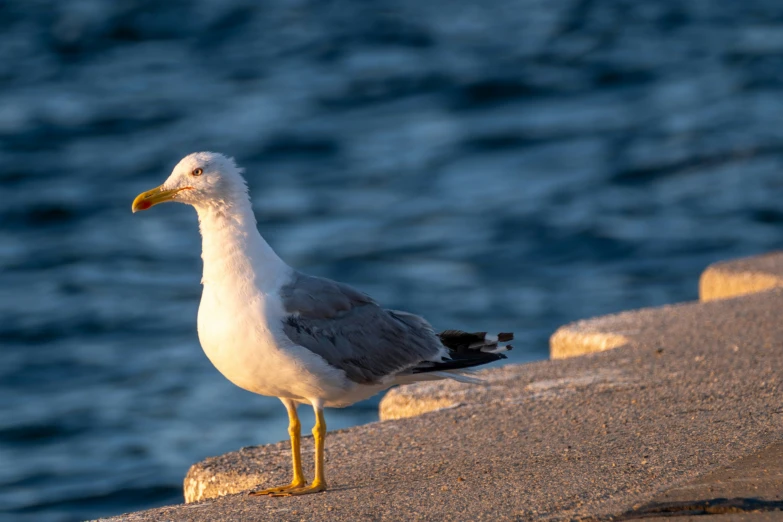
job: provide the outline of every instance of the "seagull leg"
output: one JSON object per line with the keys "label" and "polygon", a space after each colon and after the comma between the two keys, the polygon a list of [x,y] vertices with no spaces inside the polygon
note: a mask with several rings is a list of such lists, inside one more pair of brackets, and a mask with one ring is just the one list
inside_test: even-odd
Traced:
{"label": "seagull leg", "polygon": [[291,496],[315,493],[325,491],[327,487],[325,476],[325,470],[324,447],[326,432],[326,425],[324,417],[322,404],[314,401],[313,405],[316,420],[315,425],[312,431],[315,443],[315,479],[311,485],[287,490],[277,493],[273,493],[272,496]]}
{"label": "seagull leg", "polygon": [[306,485],[306,480],[302,471],[300,441],[301,441],[301,426],[297,412],[297,405],[294,401],[287,399],[281,399],[288,412],[289,418],[289,432],[291,443],[291,447],[293,467],[293,481],[288,485],[260,490],[251,491],[249,495],[255,496],[281,493],[293,489],[298,489]]}

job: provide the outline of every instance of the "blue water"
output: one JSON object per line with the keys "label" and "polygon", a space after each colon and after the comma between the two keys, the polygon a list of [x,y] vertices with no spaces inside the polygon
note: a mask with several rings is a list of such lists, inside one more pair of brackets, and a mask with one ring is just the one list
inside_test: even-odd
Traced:
{"label": "blue water", "polygon": [[[183,154],[214,149],[234,156],[246,168],[261,231],[287,262],[304,271],[349,282],[391,307],[422,313],[437,327],[517,332],[511,363],[546,358],[550,332],[567,321],[632,308],[694,299],[700,269],[716,260],[780,248],[783,177],[783,22],[777,1],[722,2],[529,0],[368,2],[216,0],[183,1],[9,0],[0,4],[0,348],[0,519],[68,522],[181,501],[181,483],[189,465],[207,456],[286,438],[285,413],[278,400],[254,396],[233,387],[212,368],[198,345],[194,326],[200,291],[200,247],[194,211],[171,204],[133,216],[129,206],[136,193],[161,183]],[[377,399],[327,414],[330,429],[377,420]]]}

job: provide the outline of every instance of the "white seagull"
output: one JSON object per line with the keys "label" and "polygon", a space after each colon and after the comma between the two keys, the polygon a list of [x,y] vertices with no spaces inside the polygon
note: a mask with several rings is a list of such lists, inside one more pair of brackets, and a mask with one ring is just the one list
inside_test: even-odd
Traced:
{"label": "white seagull", "polygon": [[[465,369],[505,358],[502,352],[512,347],[501,345],[514,337],[506,332],[495,336],[451,330],[436,334],[428,322],[414,314],[381,308],[372,298],[344,284],[303,274],[288,266],[259,234],[242,171],[232,159],[216,153],[200,152],[183,157],[164,184],[137,196],[132,205],[132,211],[146,210],[159,203],[174,201],[191,205],[197,210],[202,238],[203,290],[197,319],[199,340],[210,362],[232,383],[250,392],[279,398],[288,411],[293,465],[293,481],[288,485],[255,491],[251,494],[282,496],[309,494],[327,490],[324,465],[325,425],[323,407],[345,407],[395,385],[425,380],[449,378],[472,383],[475,379],[465,374]],[[301,428],[297,413],[298,404],[311,404],[315,412],[315,480],[308,486],[302,470],[300,446]]]}

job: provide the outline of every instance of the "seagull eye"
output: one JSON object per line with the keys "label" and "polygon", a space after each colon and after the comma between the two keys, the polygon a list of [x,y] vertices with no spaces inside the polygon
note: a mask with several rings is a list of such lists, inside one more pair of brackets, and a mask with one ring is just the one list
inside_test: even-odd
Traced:
{"label": "seagull eye", "polygon": [[201,168],[197,168],[192,171],[192,176],[201,176],[203,172],[203,169]]}

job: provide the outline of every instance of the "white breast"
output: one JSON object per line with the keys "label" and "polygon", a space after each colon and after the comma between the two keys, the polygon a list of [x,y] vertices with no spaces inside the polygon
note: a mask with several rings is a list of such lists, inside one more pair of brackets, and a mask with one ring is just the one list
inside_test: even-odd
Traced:
{"label": "white breast", "polygon": [[203,350],[212,363],[229,381],[246,390],[262,395],[280,397],[306,402],[316,398],[329,402],[344,395],[352,386],[342,372],[331,367],[320,357],[307,350],[288,341],[282,330],[282,311],[274,300],[260,296],[246,296],[242,299],[227,298],[225,289],[205,285],[198,316],[198,333]]}
{"label": "white breast", "polygon": [[255,220],[247,200],[232,212],[219,212],[210,208],[198,208],[202,239],[202,257],[204,261],[203,293],[198,315],[198,334],[204,352],[216,368],[233,383],[242,388],[255,393],[309,402],[315,399],[331,402],[345,395],[356,386],[346,379],[344,372],[328,365],[324,359],[300,346],[294,345],[283,332],[283,321],[286,315],[279,294],[280,288],[290,280],[292,271],[272,250],[255,228]]}
{"label": "white breast", "polygon": [[240,306],[231,299],[226,299],[224,293],[205,284],[198,315],[198,334],[203,350],[214,366],[228,379],[239,387],[257,393],[275,395],[275,383],[265,375],[264,362],[275,356],[278,351],[273,338],[260,321],[264,312],[262,302],[247,302]]}

